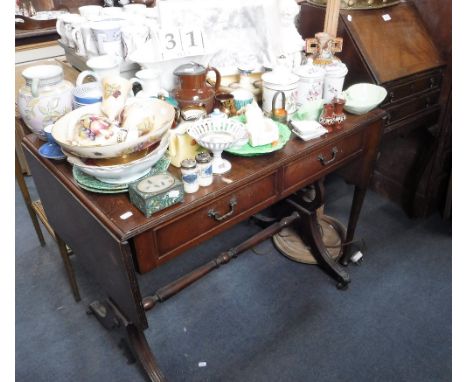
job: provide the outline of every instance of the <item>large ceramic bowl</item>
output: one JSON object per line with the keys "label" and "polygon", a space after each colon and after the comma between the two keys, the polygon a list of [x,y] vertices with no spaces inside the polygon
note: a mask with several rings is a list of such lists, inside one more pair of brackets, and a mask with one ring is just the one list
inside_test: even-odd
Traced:
{"label": "large ceramic bowl", "polygon": [[113,184],[123,184],[131,182],[140,178],[147,174],[151,168],[165,153],[169,145],[169,132],[166,132],[162,138],[159,146],[144,157],[134,161],[120,165],[100,166],[86,164],[83,159],[72,155],[66,152],[68,162],[79,168],[83,172],[94,177],[103,182]]}
{"label": "large ceramic bowl", "polygon": [[175,115],[175,108],[166,102],[158,99],[150,99],[132,98],[127,101],[127,105],[137,102],[148,104],[144,107],[153,111],[154,119],[155,123],[153,128],[146,134],[134,139],[127,139],[123,142],[104,145],[89,144],[85,145],[78,145],[74,139],[75,134],[76,124],[83,115],[88,114],[99,114],[101,103],[97,103],[79,108],[67,114],[56,122],[52,130],[52,136],[63,149],[69,153],[77,157],[98,159],[119,157],[133,153],[142,150],[160,140],[163,135],[169,130],[173,122]]}
{"label": "large ceramic bowl", "polygon": [[350,113],[360,115],[364,114],[375,108],[384,100],[387,95],[386,89],[380,86],[368,83],[360,83],[350,86],[344,93],[346,101],[344,109]]}

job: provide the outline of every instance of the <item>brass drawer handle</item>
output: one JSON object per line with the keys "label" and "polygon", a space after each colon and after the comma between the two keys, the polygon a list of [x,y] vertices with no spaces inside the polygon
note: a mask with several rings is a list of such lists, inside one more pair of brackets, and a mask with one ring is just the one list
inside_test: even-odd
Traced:
{"label": "brass drawer handle", "polygon": [[335,161],[337,156],[338,151],[337,147],[333,147],[332,150],[332,157],[328,161],[324,158],[323,154],[319,154],[318,159],[321,163],[324,167],[325,166]]}
{"label": "brass drawer handle", "polygon": [[213,209],[208,210],[208,216],[216,220],[217,221],[222,221],[231,216],[234,212],[235,207],[237,204],[237,200],[234,196],[230,201],[229,203],[230,209],[227,213],[221,216],[220,214]]}

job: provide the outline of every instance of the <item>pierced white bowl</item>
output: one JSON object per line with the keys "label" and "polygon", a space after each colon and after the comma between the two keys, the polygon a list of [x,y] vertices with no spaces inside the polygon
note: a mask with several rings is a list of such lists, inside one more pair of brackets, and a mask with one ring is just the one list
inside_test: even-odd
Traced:
{"label": "pierced white bowl", "polygon": [[222,151],[233,146],[247,134],[245,126],[241,122],[230,119],[216,118],[206,118],[195,122],[188,128],[187,132],[192,138],[196,140],[199,145],[213,152],[213,161],[212,165],[214,174],[223,174],[229,171],[232,166],[229,161],[221,157]]}
{"label": "pierced white bowl", "polygon": [[344,108],[345,110],[352,114],[361,115],[366,113],[377,107],[385,98],[387,95],[387,91],[384,87],[368,83],[361,83],[350,86],[344,93],[346,101]]}
{"label": "pierced white bowl", "polygon": [[175,115],[175,110],[173,106],[166,102],[158,99],[150,99],[132,98],[127,101],[127,106],[137,102],[147,104],[147,108],[152,108],[154,113],[155,126],[149,133],[135,139],[107,145],[78,145],[73,143],[74,130],[77,121],[85,114],[102,114],[100,111],[101,103],[96,103],[86,106],[81,107],[72,111],[56,121],[52,130],[52,136],[63,149],[69,153],[78,157],[98,159],[113,158],[139,151],[151,145],[159,140],[170,128],[173,122]]}
{"label": "pierced white bowl", "polygon": [[141,178],[149,172],[151,168],[165,153],[169,145],[169,131],[162,138],[158,147],[144,157],[128,163],[118,165],[100,166],[86,164],[81,158],[74,156],[67,152],[64,153],[67,155],[67,161],[77,167],[83,172],[94,177],[103,182],[111,184],[125,184]]}

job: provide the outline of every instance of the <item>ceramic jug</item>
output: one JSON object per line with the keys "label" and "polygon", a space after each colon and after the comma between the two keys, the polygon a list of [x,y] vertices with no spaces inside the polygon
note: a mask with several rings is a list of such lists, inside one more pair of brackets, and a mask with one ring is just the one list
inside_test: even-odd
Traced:
{"label": "ceramic jug", "polygon": [[[214,98],[216,93],[218,92],[221,80],[221,76],[218,70],[212,67],[205,68],[204,66],[194,62],[191,62],[177,67],[174,72],[174,75],[178,77],[180,86],[174,90],[173,95],[181,108],[201,103],[205,106],[207,113],[212,113],[214,106]],[[217,76],[214,88],[206,83],[207,75],[211,70]]]}
{"label": "ceramic jug", "polygon": [[172,165],[176,167],[180,167],[183,160],[189,158],[194,159],[197,154],[203,150],[191,136],[186,133],[187,128],[193,123],[191,122],[182,122],[178,127],[170,131],[170,138],[168,152],[170,159]]}
{"label": "ceramic jug", "polygon": [[26,69],[21,73],[27,83],[19,90],[18,101],[18,106],[21,117],[31,131],[38,135],[41,139],[46,140],[46,135],[43,130],[47,125],[52,124],[62,116],[72,110],[72,95],[73,85],[68,81],[64,80],[64,76],[63,69],[57,65],[36,65]]}
{"label": "ceramic jug", "polygon": [[132,84],[139,83],[143,89],[135,95],[138,97],[157,97],[162,94],[164,97],[168,97],[169,95],[167,91],[161,87],[160,80],[160,73],[154,70],[150,69],[144,69],[135,73],[135,77],[130,80]]}

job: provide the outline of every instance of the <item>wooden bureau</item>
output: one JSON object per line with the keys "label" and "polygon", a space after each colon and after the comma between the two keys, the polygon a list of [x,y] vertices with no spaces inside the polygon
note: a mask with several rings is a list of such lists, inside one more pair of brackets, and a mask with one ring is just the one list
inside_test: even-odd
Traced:
{"label": "wooden bureau", "polygon": [[[349,71],[345,81],[344,89],[355,83],[365,82],[378,84],[386,88],[389,94],[380,106],[388,112],[379,156],[373,176],[371,187],[383,195],[402,205],[410,216],[424,216],[431,212],[430,202],[426,190],[431,179],[424,179],[437,144],[433,137],[438,124],[441,112],[440,97],[445,71],[445,63],[433,41],[414,4],[410,2],[403,2],[396,5],[380,9],[364,10],[341,10],[337,36],[344,38],[343,51],[337,55],[348,67]],[[310,37],[322,30],[325,8],[303,2],[298,22],[299,31],[304,38]]]}

